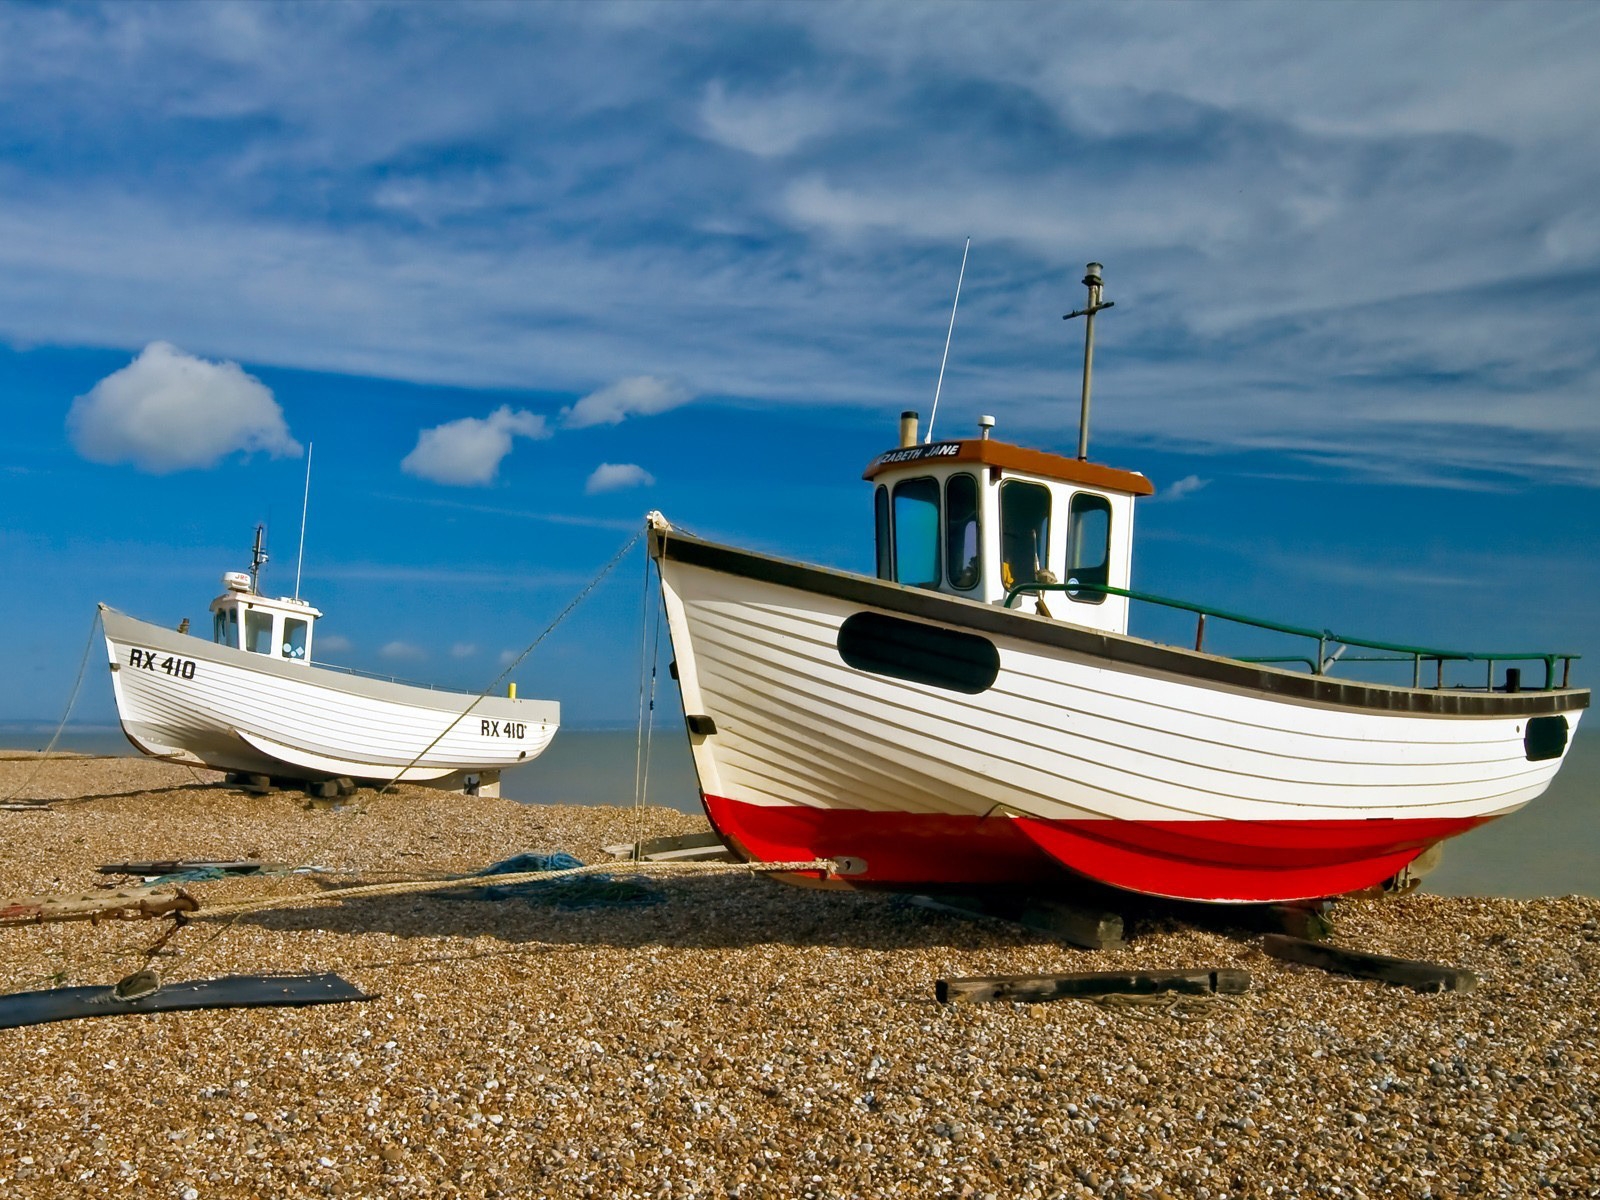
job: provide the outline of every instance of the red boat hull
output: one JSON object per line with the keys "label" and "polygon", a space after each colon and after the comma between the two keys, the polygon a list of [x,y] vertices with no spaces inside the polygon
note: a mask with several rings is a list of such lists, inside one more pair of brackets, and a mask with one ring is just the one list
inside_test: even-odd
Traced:
{"label": "red boat hull", "polygon": [[1152,822],[1109,820],[1049,820],[1001,815],[979,817],[753,804],[707,794],[704,805],[715,828],[738,852],[762,862],[842,857],[863,861],[865,868],[845,881],[855,885],[923,886],[1063,881],[1068,872],[1116,887],[1151,895],[1214,902],[1264,902],[1327,897],[1374,886],[1395,875],[1430,845],[1484,823],[1489,817],[1251,822],[1211,820]]}

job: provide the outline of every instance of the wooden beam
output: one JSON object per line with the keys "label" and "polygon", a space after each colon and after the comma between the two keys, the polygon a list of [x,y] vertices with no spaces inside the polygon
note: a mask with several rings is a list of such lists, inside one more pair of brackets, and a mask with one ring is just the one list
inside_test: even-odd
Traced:
{"label": "wooden beam", "polygon": [[1417,960],[1409,960],[1316,943],[1280,934],[1266,934],[1263,939],[1263,948],[1269,956],[1331,972],[1378,980],[1424,992],[1441,991],[1467,992],[1476,989],[1478,977],[1470,970]]}
{"label": "wooden beam", "polygon": [[1244,993],[1251,985],[1249,973],[1241,969],[1210,969],[1128,972],[1087,972],[1039,976],[1007,976],[942,979],[936,981],[936,998],[940,1004],[999,1001],[1042,1002],[1066,998],[1096,998],[1119,995],[1144,996],[1167,993],[1199,995]]}

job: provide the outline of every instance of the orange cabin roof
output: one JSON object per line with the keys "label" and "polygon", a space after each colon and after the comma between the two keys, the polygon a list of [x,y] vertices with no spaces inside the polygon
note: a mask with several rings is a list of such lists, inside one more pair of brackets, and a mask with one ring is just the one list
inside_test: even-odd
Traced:
{"label": "orange cabin roof", "polygon": [[881,474],[911,465],[940,465],[958,463],[972,463],[1021,472],[1046,478],[1089,485],[1136,496],[1147,496],[1155,493],[1154,485],[1142,474],[988,439],[965,439],[898,448],[881,454],[870,463],[862,477],[869,481]]}

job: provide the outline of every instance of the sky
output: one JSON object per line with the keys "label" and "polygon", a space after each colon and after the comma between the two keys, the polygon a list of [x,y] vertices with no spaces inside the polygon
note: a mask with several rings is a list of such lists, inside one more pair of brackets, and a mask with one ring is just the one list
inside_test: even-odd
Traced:
{"label": "sky", "polygon": [[[1600,659],[1600,88],[1600,6],[1589,4],[651,4],[155,4],[0,4],[0,619],[8,631],[0,720],[55,720],[70,696],[99,600],[152,621],[203,620],[222,571],[245,568],[256,522],[268,523],[267,591],[292,593],[308,452],[312,471],[300,593],[323,610],[319,658],[474,691],[535,640],[635,534],[650,508],[707,537],[849,569],[871,570],[871,497],[860,470],[893,442],[901,409],[930,410],[965,241],[972,238],[937,414],[937,436],[970,435],[989,412],[1001,438],[1073,454],[1079,380],[1084,263],[1103,262],[1110,310],[1098,322],[1091,458],[1147,473],[1160,490],[1137,516],[1134,586],[1304,625],[1449,648],[1578,652]],[[636,546],[516,671],[520,694],[560,699],[571,725],[627,721],[637,705],[645,565]],[[111,721],[110,688],[96,645],[75,714]]]}

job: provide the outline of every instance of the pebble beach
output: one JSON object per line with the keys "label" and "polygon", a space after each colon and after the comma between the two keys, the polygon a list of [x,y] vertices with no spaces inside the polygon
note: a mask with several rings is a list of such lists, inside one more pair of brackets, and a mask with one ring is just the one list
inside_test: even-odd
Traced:
{"label": "pebble beach", "polygon": [[[1470,968],[1482,981],[1474,992],[1425,994],[1282,963],[1261,953],[1259,934],[1219,919],[1197,926],[1154,911],[1131,921],[1125,947],[1092,953],[1008,924],[926,910],[904,896],[805,889],[746,875],[655,879],[580,906],[538,894],[483,901],[429,892],[206,920],[205,904],[319,892],[333,885],[465,874],[520,852],[564,852],[603,863],[605,844],[704,830],[704,818],[661,808],[534,805],[406,788],[329,808],[294,790],[249,796],[208,772],[132,758],[38,758],[0,756],[0,793],[33,805],[0,811],[0,898],[88,892],[112,882],[96,866],[133,860],[250,858],[323,870],[185,884],[203,910],[151,958],[167,920],[0,927],[0,992],[112,983],[148,965],[170,983],[235,974],[338,972],[372,997],[352,1004],[105,1016],[0,1031],[0,1197],[264,1197],[1265,1197],[1600,1197],[1600,900],[1409,897],[1341,902],[1333,911],[1336,944]],[[1248,993],[1147,1003],[937,1004],[933,984],[944,976],[1238,967],[1253,977]]]}

